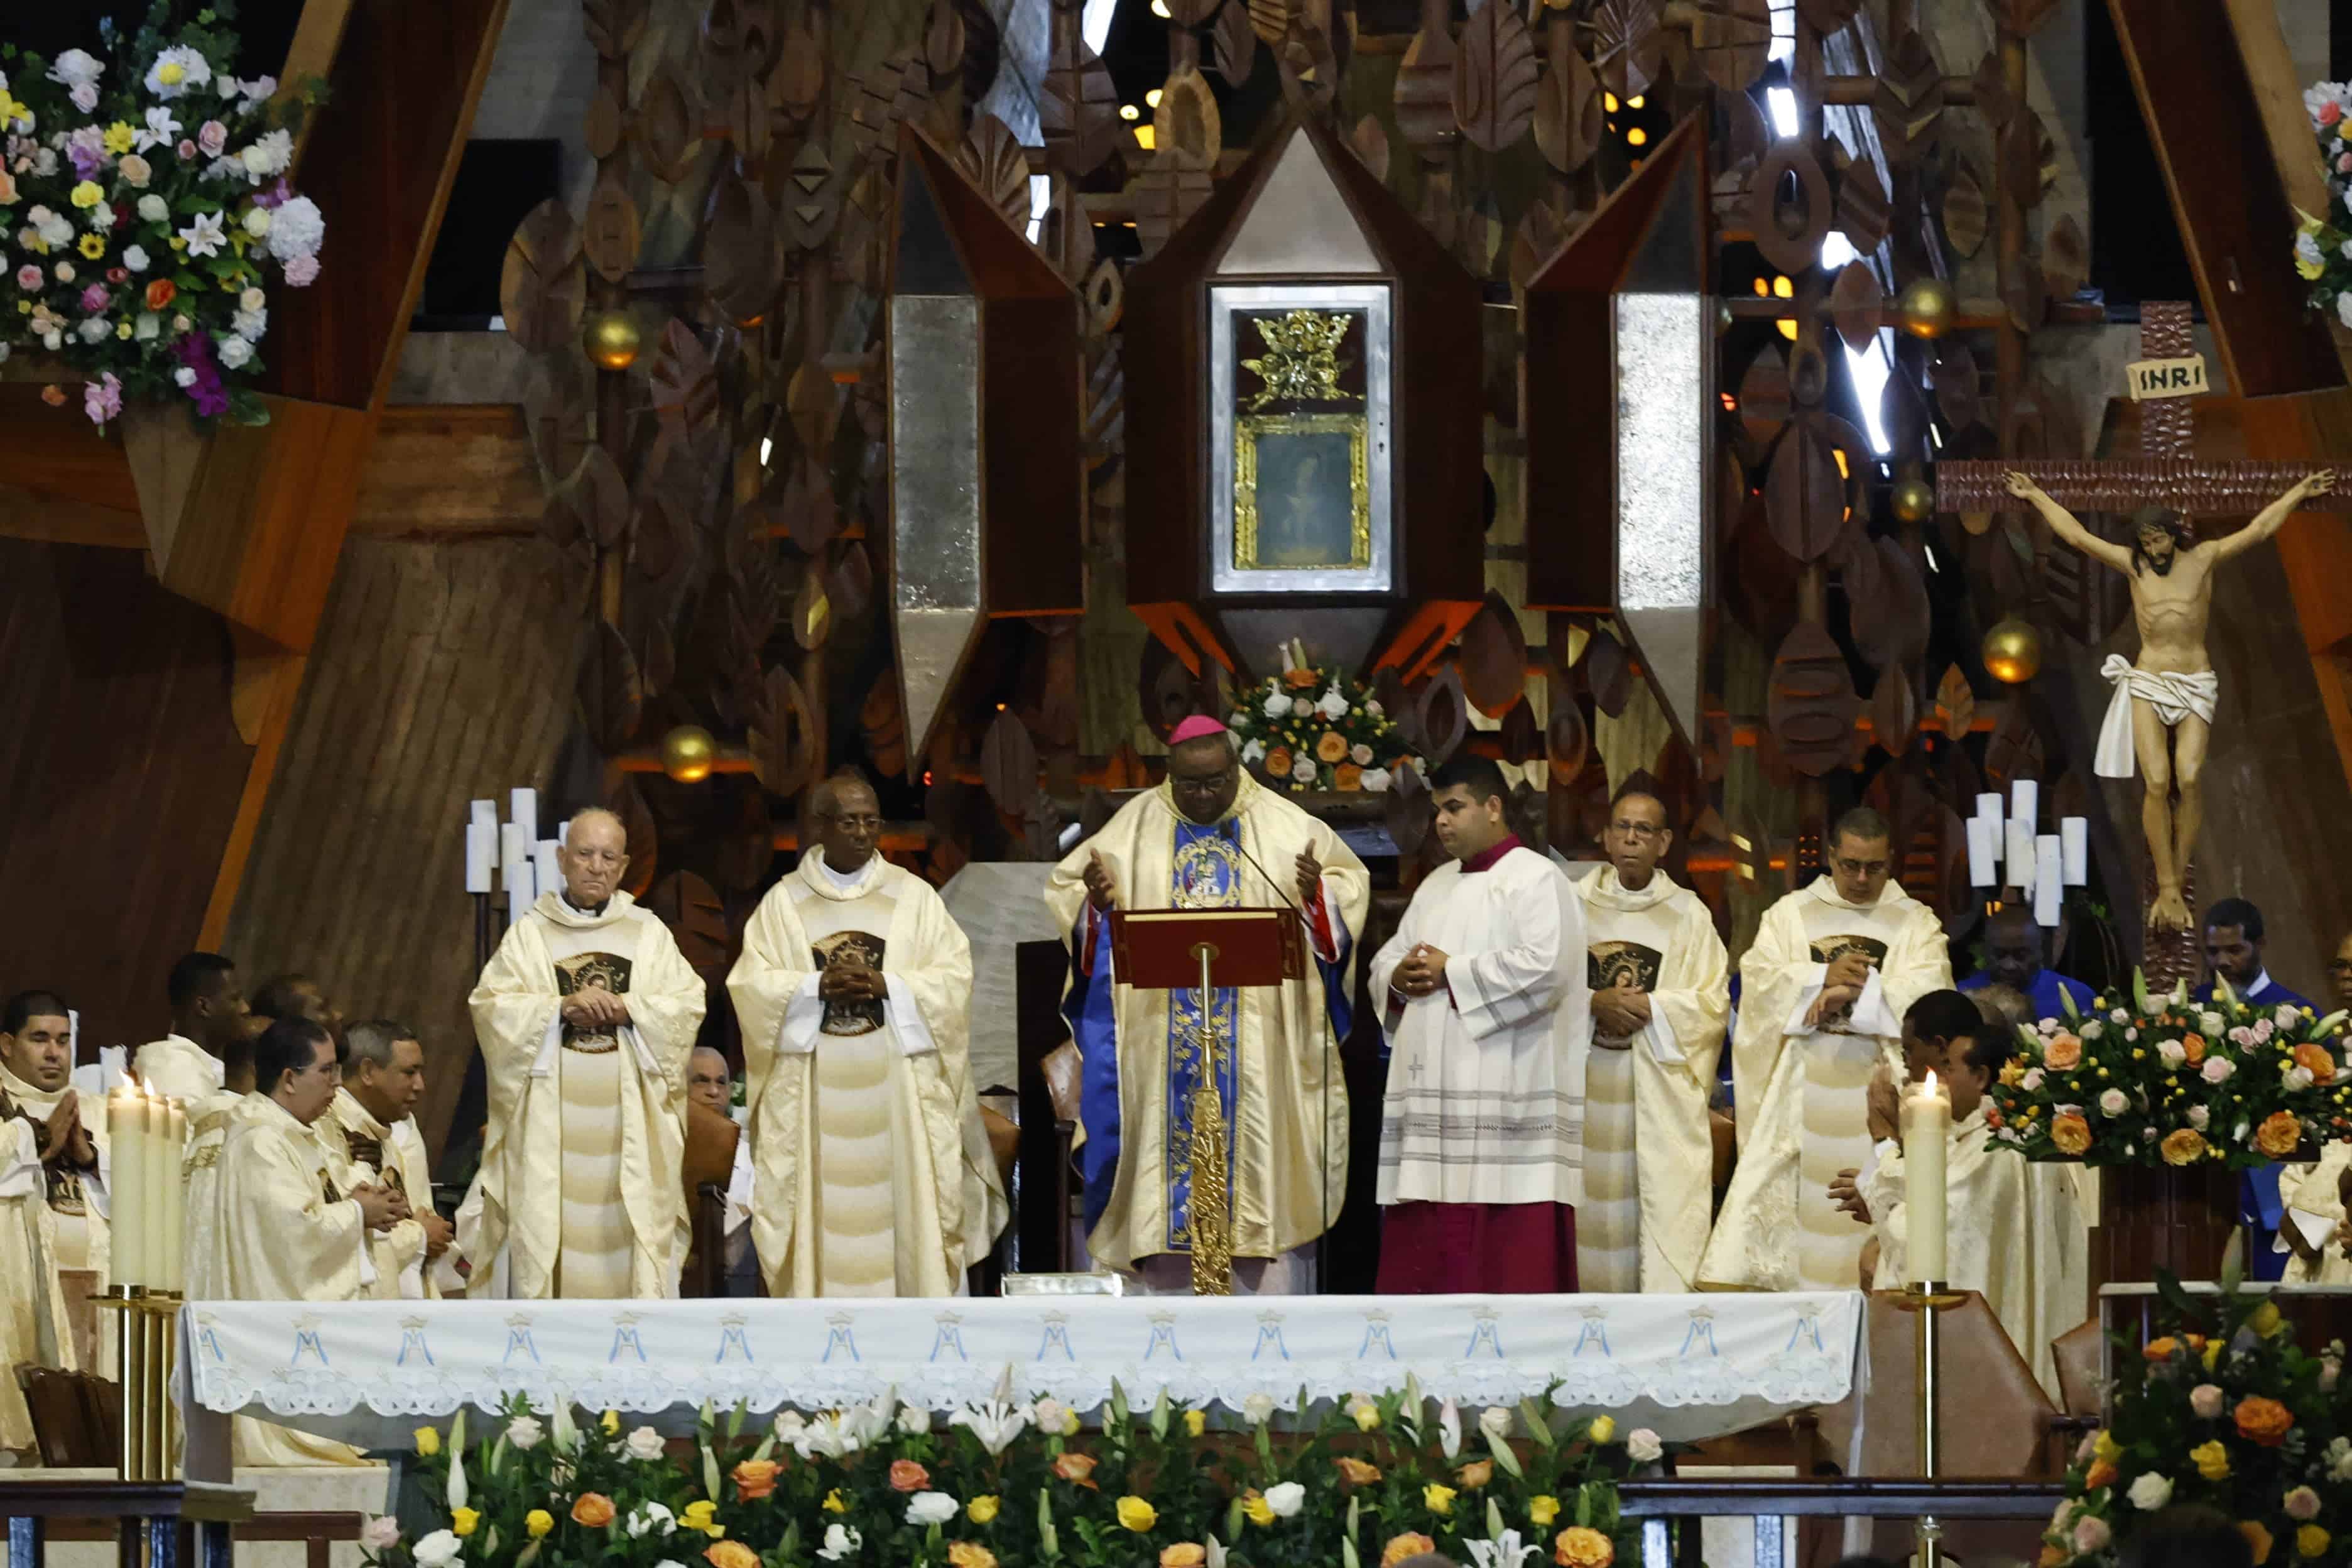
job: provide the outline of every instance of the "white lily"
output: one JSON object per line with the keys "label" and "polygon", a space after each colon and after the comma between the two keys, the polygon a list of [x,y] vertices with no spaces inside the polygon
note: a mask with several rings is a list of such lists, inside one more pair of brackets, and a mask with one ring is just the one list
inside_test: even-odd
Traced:
{"label": "white lily", "polygon": [[1538,1551],[1535,1545],[1523,1543],[1519,1531],[1507,1528],[1496,1539],[1486,1541],[1470,1541],[1465,1542],[1475,1568],[1516,1568]]}
{"label": "white lily", "polygon": [[1440,1445],[1443,1456],[1449,1462],[1457,1458],[1460,1451],[1463,1435],[1463,1426],[1460,1411],[1455,1402],[1450,1398],[1442,1403],[1439,1418]]}
{"label": "white lily", "polygon": [[950,1417],[950,1424],[968,1428],[992,1458],[1001,1456],[1010,1445],[1028,1426],[1027,1411],[1001,1401],[991,1401],[988,1405],[961,1408]]}

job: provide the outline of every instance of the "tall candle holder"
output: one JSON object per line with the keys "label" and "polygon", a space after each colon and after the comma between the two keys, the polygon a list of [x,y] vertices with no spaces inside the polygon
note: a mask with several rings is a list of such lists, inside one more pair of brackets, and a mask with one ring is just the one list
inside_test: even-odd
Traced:
{"label": "tall candle holder", "polygon": [[176,1472],[177,1433],[171,1401],[171,1378],[175,1358],[184,1243],[182,1181],[187,1122],[181,1104],[134,1082],[117,1089],[108,1107],[113,1168],[116,1280],[93,1300],[100,1309],[119,1314],[116,1363],[121,1400],[119,1475],[123,1480],[163,1480]]}
{"label": "tall candle holder", "polygon": [[[1930,1480],[1940,1475],[1940,1316],[1967,1300],[1967,1292],[1953,1291],[1944,1281],[1914,1281],[1893,1297],[1897,1310],[1916,1314],[1916,1417],[1921,1476]],[[1927,1512],[1916,1520],[1916,1568],[1940,1568],[1943,1527],[1938,1517]]]}

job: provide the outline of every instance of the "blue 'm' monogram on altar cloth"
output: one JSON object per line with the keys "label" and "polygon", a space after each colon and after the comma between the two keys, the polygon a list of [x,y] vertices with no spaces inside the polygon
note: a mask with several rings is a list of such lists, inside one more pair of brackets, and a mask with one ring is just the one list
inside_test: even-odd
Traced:
{"label": "blue 'm' monogram on altar cloth", "polygon": [[1066,1361],[1076,1362],[1076,1357],[1067,1333],[1067,1320],[1061,1313],[1045,1315],[1040,1346],[1034,1359],[1042,1363],[1057,1348]]}
{"label": "blue 'm' monogram on altar cloth", "polygon": [[821,1364],[832,1363],[837,1352],[852,1363],[861,1363],[862,1360],[855,1342],[851,1318],[845,1313],[828,1317],[829,1331],[825,1348],[820,1359]]}
{"label": "blue 'm' monogram on altar cloth", "polygon": [[1150,1338],[1143,1358],[1147,1362],[1155,1358],[1163,1347],[1177,1361],[1181,1362],[1184,1358],[1176,1340],[1173,1317],[1156,1313],[1150,1320]]}
{"label": "blue 'm' monogram on altar cloth", "polygon": [[721,1320],[722,1333],[713,1364],[724,1364],[731,1361],[748,1364],[756,1361],[748,1342],[745,1331],[746,1321],[741,1315],[730,1315]]}
{"label": "blue 'm' monogram on altar cloth", "polygon": [[1720,1353],[1717,1344],[1712,1313],[1702,1309],[1691,1310],[1685,1336],[1678,1354],[1689,1355],[1696,1346],[1703,1346],[1706,1354],[1711,1357],[1719,1357]]}
{"label": "blue 'm' monogram on altar cloth", "polygon": [[1794,1351],[1800,1340],[1809,1340],[1816,1352],[1822,1352],[1824,1348],[1819,1320],[1819,1308],[1799,1309],[1793,1328],[1785,1350]]}
{"label": "blue 'm' monogram on altar cloth", "polygon": [[401,1320],[403,1337],[400,1350],[395,1359],[395,1365],[406,1366],[413,1352],[428,1367],[436,1364],[425,1338],[425,1321],[413,1317]]}
{"label": "blue 'm' monogram on altar cloth", "polygon": [[308,1316],[296,1320],[294,1342],[289,1363],[289,1369],[300,1364],[306,1353],[315,1358],[318,1365],[323,1368],[331,1364],[319,1333],[319,1319]]}
{"label": "blue 'm' monogram on altar cloth", "polygon": [[532,1319],[526,1315],[519,1315],[507,1320],[508,1331],[505,1349],[501,1358],[501,1363],[511,1363],[519,1352],[528,1357],[534,1365],[541,1363],[533,1340],[531,1329]]}
{"label": "blue 'm' monogram on altar cloth", "polygon": [[1608,1340],[1605,1310],[1596,1308],[1583,1309],[1583,1321],[1571,1356],[1582,1356],[1589,1345],[1596,1347],[1601,1356],[1606,1359],[1613,1359]]}
{"label": "blue 'm' monogram on altar cloth", "polygon": [[208,1314],[197,1317],[196,1345],[215,1363],[226,1364],[226,1359],[216,1335],[215,1321]]}
{"label": "blue 'm' monogram on altar cloth", "polygon": [[1366,1313],[1364,1336],[1358,1352],[1358,1360],[1370,1359],[1375,1347],[1386,1353],[1386,1357],[1392,1362],[1399,1358],[1391,1339],[1390,1322],[1385,1313]]}
{"label": "blue 'm' monogram on altar cloth", "polygon": [[1474,1328],[1470,1340],[1464,1352],[1465,1360],[1474,1358],[1479,1354],[1479,1347],[1484,1344],[1491,1359],[1503,1360],[1503,1352],[1499,1344],[1498,1331],[1495,1315],[1491,1309],[1480,1310],[1474,1314]]}
{"label": "blue 'm' monogram on altar cloth", "polygon": [[961,1337],[961,1319],[953,1314],[942,1314],[936,1319],[935,1339],[929,1359],[932,1363],[941,1360],[943,1353],[951,1351],[956,1361],[967,1363],[969,1359]]}
{"label": "blue 'm' monogram on altar cloth", "polygon": [[615,1333],[608,1356],[608,1364],[619,1362],[625,1353],[633,1353],[639,1363],[644,1364],[647,1360],[635,1325],[636,1320],[634,1314],[622,1314],[614,1320]]}
{"label": "blue 'm' monogram on altar cloth", "polygon": [[1280,1314],[1269,1312],[1260,1316],[1256,1340],[1252,1352],[1251,1359],[1257,1362],[1270,1348],[1276,1359],[1287,1362],[1290,1358],[1284,1340]]}
{"label": "blue 'm' monogram on altar cloth", "polygon": [[[1169,991],[1168,1078],[1165,1158],[1169,1182],[1168,1252],[1192,1251],[1192,1098],[1203,1067],[1198,990]],[[1171,906],[1178,909],[1235,908],[1242,903],[1238,820],[1203,827],[1179,817],[1175,826],[1171,871]],[[1216,1079],[1224,1133],[1227,1194],[1232,1194],[1236,1110],[1239,1095],[1237,1030],[1240,1013],[1237,990],[1223,987],[1211,993],[1212,1019],[1223,1048]]]}

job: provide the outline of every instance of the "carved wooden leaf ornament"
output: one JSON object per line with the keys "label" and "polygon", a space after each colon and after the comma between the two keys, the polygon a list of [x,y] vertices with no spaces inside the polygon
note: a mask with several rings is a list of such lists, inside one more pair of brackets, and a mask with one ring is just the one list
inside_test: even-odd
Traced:
{"label": "carved wooden leaf ornament", "polygon": [[982,740],[981,751],[981,771],[983,786],[998,810],[1015,816],[1025,816],[1036,800],[1039,788],[1039,756],[1029,731],[1019,717],[1008,709],[998,713]]}
{"label": "carved wooden leaf ornament", "polygon": [[798,793],[814,766],[813,717],[803,692],[786,668],[779,665],[767,670],[761,679],[746,741],[754,774],[770,793],[787,795]]}
{"label": "carved wooden leaf ornament", "polygon": [[1891,202],[1871,159],[1860,158],[1851,161],[1839,178],[1835,222],[1858,253],[1866,255],[1876,250],[1891,225]]}
{"label": "carved wooden leaf ornament", "polygon": [[724,901],[707,881],[690,871],[682,870],[672,873],[651,890],[644,906],[667,927],[686,962],[707,980],[716,979],[732,957],[730,925]]}
{"label": "carved wooden leaf ornament", "polygon": [[1211,34],[1212,56],[1214,67],[1229,86],[1238,87],[1247,80],[1254,67],[1258,38],[1248,6],[1235,0],[1230,0],[1218,13]]}
{"label": "carved wooden leaf ornament", "polygon": [[1205,23],[1221,4],[1221,0],[1166,0],[1170,19],[1178,26],[1197,26]]}
{"label": "carved wooden leaf ornament", "polygon": [[803,458],[794,463],[775,503],[784,531],[795,547],[810,557],[817,557],[840,531],[840,521],[832,489],[823,470]]}
{"label": "carved wooden leaf ornament", "polygon": [[622,888],[635,899],[646,897],[655,882],[659,868],[659,837],[656,823],[634,781],[625,776],[604,804],[623,822],[628,867]]}
{"label": "carved wooden leaf ornament", "polygon": [[785,240],[795,247],[813,250],[824,245],[835,230],[847,184],[837,171],[827,150],[814,140],[803,143],[795,153],[778,211]]}
{"label": "carved wooden leaf ornament", "polygon": [[1300,13],[1300,0],[1245,0],[1245,7],[1228,4],[1227,10],[1244,9],[1255,35],[1269,46],[1279,45]]}
{"label": "carved wooden leaf ornament", "polygon": [[894,135],[897,120],[896,112],[906,63],[900,56],[891,56],[852,78],[849,110],[850,128],[854,143],[861,154],[875,157],[887,153]]}
{"label": "carved wooden leaf ornament", "polygon": [[1544,738],[1535,720],[1532,705],[1524,694],[1502,717],[1497,738],[1505,761],[1518,766],[1538,759],[1544,749]]}
{"label": "carved wooden leaf ornament", "polygon": [[2006,74],[1999,48],[1987,51],[1970,79],[1974,106],[1979,116],[1997,132],[2006,126],[2016,108],[2016,100],[2008,88]]}
{"label": "carved wooden leaf ornament", "polygon": [[719,408],[719,395],[716,372],[708,352],[684,321],[674,317],[664,331],[659,348],[649,369],[652,405],[662,425],[675,441],[689,444],[711,427]]}
{"label": "carved wooden leaf ornament", "polygon": [[769,102],[789,121],[797,121],[806,119],[814,110],[823,92],[826,69],[826,47],[809,7],[795,7],[803,14],[797,24],[787,22],[778,62],[768,79]]}
{"label": "carved wooden leaf ornament", "polygon": [[1467,708],[1459,671],[1450,661],[1436,670],[1423,685],[1416,704],[1417,720],[1426,758],[1433,768],[1450,757],[1467,731]]}
{"label": "carved wooden leaf ornament", "polygon": [[1858,353],[1866,352],[1878,331],[1885,297],[1873,270],[1857,258],[1840,270],[1827,301],[1837,331],[1850,350]]}
{"label": "carved wooden leaf ornament", "polygon": [[1872,107],[1890,157],[1913,157],[1933,132],[1945,107],[1942,69],[1924,38],[1914,29],[1897,39],[1882,70]]}
{"label": "carved wooden leaf ornament", "polygon": [[2020,779],[2040,780],[2045,766],[2044,744],[2029,706],[2021,697],[2012,697],[1988,742],[1985,756],[1986,776],[2004,790]]}
{"label": "carved wooden leaf ornament", "polygon": [[600,161],[612,155],[621,145],[627,130],[625,116],[618,100],[609,88],[600,88],[593,100],[583,123],[583,142],[592,158]]}
{"label": "carved wooden leaf ornament", "polygon": [[1433,819],[1433,806],[1428,788],[1417,770],[1408,763],[1392,770],[1392,784],[1383,806],[1383,823],[1392,841],[1397,845],[1401,859],[1409,860],[1419,855],[1428,837]]}
{"label": "carved wooden leaf ornament", "polygon": [[1612,718],[1622,717],[1632,694],[1633,675],[1627,651],[1612,630],[1598,630],[1591,637],[1582,664],[1584,678],[1599,711]]}
{"label": "carved wooden leaf ornament", "polygon": [[790,629],[796,644],[805,650],[819,647],[828,639],[832,627],[832,606],[821,574],[813,562],[802,574],[800,585],[795,594],[790,616]]}
{"label": "carved wooden leaf ornament", "polygon": [[1642,94],[1655,79],[1664,66],[1664,39],[1657,0],[1601,0],[1591,14],[1593,64],[1603,84],[1621,98]]}
{"label": "carved wooden leaf ornament", "polygon": [[635,264],[640,239],[638,211],[617,174],[609,169],[600,179],[590,198],[583,233],[583,249],[590,266],[607,282],[620,283]]}
{"label": "carved wooden leaf ornament", "polygon": [[1074,28],[1050,61],[1038,100],[1041,132],[1052,164],[1075,177],[1090,174],[1112,154],[1121,133],[1117,91],[1108,69]]}
{"label": "carved wooden leaf ornament", "polygon": [[1726,93],[1743,93],[1759,79],[1769,63],[1771,33],[1769,0],[1701,0],[1690,19],[1690,45],[1706,76]]}
{"label": "carved wooden leaf ornament", "polygon": [[1755,244],[1767,261],[1790,277],[1801,276],[1815,266],[1833,213],[1826,175],[1812,153],[1797,140],[1778,141],[1763,161],[1749,185],[1748,216]]}
{"label": "carved wooden leaf ornament", "polygon": [[583,0],[582,7],[586,34],[599,55],[608,59],[619,59],[628,55],[643,37],[650,12],[650,0]]}
{"label": "carved wooden leaf ornament", "polygon": [[773,215],[765,196],[756,184],[727,173],[713,182],[708,204],[703,246],[704,282],[714,302],[738,325],[749,327],[762,320],[772,306],[779,281]]}
{"label": "carved wooden leaf ornament", "polygon": [[636,120],[638,150],[649,172],[664,182],[677,183],[690,172],[701,147],[699,118],[692,106],[686,83],[674,63],[668,63],[656,76],[639,103]]}
{"label": "carved wooden leaf ornament", "polygon": [[1547,761],[1551,770],[1551,784],[1561,788],[1574,780],[1584,765],[1589,752],[1590,736],[1580,704],[1564,694],[1553,701],[1545,738]]}
{"label": "carved wooden leaf ornament", "polygon": [[787,386],[785,408],[803,452],[824,453],[830,450],[840,404],[839,392],[826,368],[814,361],[804,361],[793,371]]}
{"label": "carved wooden leaf ornament", "polygon": [[933,0],[924,36],[923,55],[935,89],[941,88],[960,71],[965,56],[966,28],[956,0]]}
{"label": "carved wooden leaf ornament", "polygon": [[1123,313],[1124,293],[1123,274],[1115,262],[1106,258],[1089,274],[1080,293],[1087,314],[1087,331],[1090,336],[1106,337],[1117,328]]}
{"label": "carved wooden leaf ornament", "polygon": [[1786,356],[1777,342],[1769,342],[1758,352],[1742,376],[1738,394],[1738,413],[1747,435],[1760,447],[1769,442],[1792,412]]}
{"label": "carved wooden leaf ornament", "polygon": [[1030,171],[1017,136],[994,114],[977,120],[955,153],[954,164],[989,199],[1008,223],[1025,235],[1031,208]]}
{"label": "carved wooden leaf ornament", "polygon": [[1153,255],[1208,198],[1213,183],[1206,166],[1193,162],[1171,159],[1156,162],[1138,177],[1133,185],[1138,241],[1146,258]]}
{"label": "carved wooden leaf ornament", "polygon": [[892,778],[905,773],[906,756],[904,717],[899,704],[897,671],[885,668],[859,709],[859,724],[867,752],[877,772]]}
{"label": "carved wooden leaf ornament", "polygon": [[1454,118],[1465,137],[1476,146],[1496,153],[1517,142],[1525,132],[1535,111],[1539,72],[1534,41],[1516,5],[1486,5],[1472,16],[1457,39],[1453,86]]}
{"label": "carved wooden leaf ornament", "polygon": [[628,488],[614,459],[600,444],[587,447],[568,484],[572,506],[599,548],[613,549],[625,535],[630,507]]}
{"label": "carved wooden leaf ornament", "polygon": [[501,276],[500,304],[509,334],[529,353],[551,353],[572,342],[580,331],[586,298],[579,230],[561,202],[551,198],[532,210],[519,226],[508,247]]}
{"label": "carved wooden leaf ornament", "polygon": [[1160,161],[1195,162],[1204,168],[1213,166],[1223,147],[1221,116],[1213,95],[1201,71],[1190,67],[1171,73],[1162,85],[1160,100],[1154,113],[1155,152]]}
{"label": "carved wooden leaf ornament", "polygon": [[1530,201],[1513,238],[1509,260],[1509,277],[1514,289],[1524,289],[1569,238],[1568,226],[1556,208],[1544,200]]}
{"label": "carved wooden leaf ornament", "polygon": [[2038,205],[2054,183],[2059,170],[2055,143],[2041,117],[2030,109],[2021,108],[2001,133],[1998,146],[2002,177],[2028,208]]}
{"label": "carved wooden leaf ornament", "polygon": [[1865,660],[1881,669],[1911,665],[1925,656],[1931,622],[1926,583],[1909,552],[1896,539],[1885,537],[1864,541],[1860,547],[1873,552],[1877,559],[1870,574],[1872,597],[1851,604],[1850,629]]}
{"label": "carved wooden leaf ornament", "polygon": [[1900,759],[1910,747],[1916,726],[1916,700],[1907,669],[1891,666],[1881,671],[1870,701],[1874,742],[1892,758]]}
{"label": "carved wooden leaf ornament", "polygon": [[2063,215],[2045,235],[2042,257],[2045,291],[2051,300],[2063,302],[2073,300],[2087,280],[2089,259],[2086,242],[2073,214]]}
{"label": "carved wooden leaf ornament", "polygon": [[845,542],[826,578],[825,586],[836,614],[846,620],[861,616],[871,604],[875,581],[871,560],[862,541],[852,540]]}
{"label": "carved wooden leaf ornament", "polygon": [[1774,658],[1767,700],[1767,722],[1785,764],[1802,775],[1818,778],[1846,763],[1852,752],[1860,703],[1853,689],[1843,655],[1827,631],[1817,623],[1800,621],[1782,643]]}
{"label": "carved wooden leaf ornament", "polygon": [[1938,686],[1936,697],[1936,710],[1947,735],[1956,741],[1965,737],[1972,726],[1975,714],[1975,700],[1969,682],[1956,663],[1948,667]]}
{"label": "carved wooden leaf ornament", "polygon": [[635,737],[641,720],[643,695],[636,662],[619,629],[601,620],[595,622],[591,650],[582,667],[578,689],[587,731],[601,750],[611,755],[625,749]]}
{"label": "carved wooden leaf ornament", "polygon": [[1946,238],[1955,252],[1964,258],[1972,258],[1980,250],[1988,234],[1989,216],[1987,200],[1972,167],[1962,160],[1946,189],[1941,208]]}
{"label": "carved wooden leaf ornament", "polygon": [[1500,718],[1524,694],[1528,649],[1516,613],[1500,595],[1491,592],[1461,633],[1459,660],[1464,691],[1469,701],[1488,717]]}
{"label": "carved wooden leaf ornament", "polygon": [[1811,423],[1792,426],[1782,437],[1767,475],[1765,489],[1766,514],[1772,539],[1787,553],[1802,563],[1816,561],[1829,551],[1843,528],[1845,510],[1845,479],[1838,468],[1832,442]]}
{"label": "carved wooden leaf ornament", "polygon": [[1349,138],[1349,147],[1379,181],[1385,182],[1390,165],[1391,149],[1386,130],[1376,115],[1367,112],[1357,123]]}
{"label": "carved wooden leaf ornament", "polygon": [[1980,410],[1979,367],[1966,345],[1955,336],[1941,340],[1928,373],[1938,405],[1954,429],[1962,429],[1975,422]]}
{"label": "carved wooden leaf ornament", "polygon": [[1570,49],[1564,64],[1544,73],[1538,85],[1533,129],[1538,152],[1552,167],[1563,173],[1574,173],[1590,162],[1607,133],[1602,88],[1600,81],[1580,54]]}

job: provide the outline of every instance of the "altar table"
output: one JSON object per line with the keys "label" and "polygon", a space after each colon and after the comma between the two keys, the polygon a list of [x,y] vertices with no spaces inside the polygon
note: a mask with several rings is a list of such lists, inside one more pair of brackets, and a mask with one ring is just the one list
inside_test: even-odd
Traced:
{"label": "altar table", "polygon": [[1053,1396],[1085,1413],[1106,1403],[1115,1378],[1137,1409],[1165,1393],[1179,1405],[1240,1408],[1255,1394],[1282,1405],[1404,1387],[1409,1372],[1427,1396],[1476,1408],[1544,1394],[1570,1412],[1612,1412],[1622,1426],[1650,1426],[1669,1441],[1700,1441],[1847,1397],[1856,1378],[1863,1298],[1852,1292],[1671,1296],[1167,1298],[609,1301],[191,1302],[183,1309],[181,1385],[192,1422],[243,1413],[379,1451],[407,1447],[413,1428],[469,1407],[478,1417],[519,1393],[543,1411],[556,1397],[677,1426],[700,1406],[829,1409],[885,1395],[941,1411],[994,1397]]}

